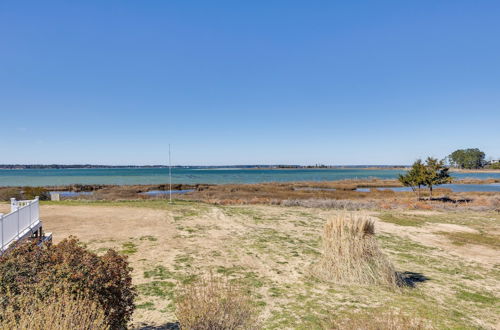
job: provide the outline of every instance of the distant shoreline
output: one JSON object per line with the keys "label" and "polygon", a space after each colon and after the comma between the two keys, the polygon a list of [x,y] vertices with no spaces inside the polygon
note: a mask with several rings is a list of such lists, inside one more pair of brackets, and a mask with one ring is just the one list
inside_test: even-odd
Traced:
{"label": "distant shoreline", "polygon": [[500,169],[464,169],[452,168],[451,167],[450,172],[461,173],[500,173]]}
{"label": "distant shoreline", "polygon": [[[468,169],[450,168],[449,171],[451,173],[500,173],[500,169]],[[369,170],[381,170],[385,169],[396,170],[408,170],[412,167],[408,166],[400,167],[395,166],[393,167],[368,167],[360,168],[358,169]]]}
{"label": "distant shoreline", "polygon": [[[412,166],[402,165],[330,165],[328,166],[292,165],[212,165],[202,166],[180,165],[176,165],[171,168],[178,169],[195,169],[208,170],[212,169],[217,170],[236,170],[300,170],[365,170],[369,171],[374,170],[394,170],[405,171],[409,170]],[[169,167],[165,165],[81,165],[77,164],[73,165],[61,165],[57,164],[51,165],[38,165],[6,164],[0,165],[0,170],[74,170],[97,169],[166,169]],[[450,168],[450,173],[500,173],[500,169],[468,169]]]}
{"label": "distant shoreline", "polygon": [[[391,169],[406,169],[410,166],[402,165],[323,165],[319,166],[309,165],[202,165],[198,166],[192,165],[176,165],[171,168],[190,169],[273,169],[364,169],[368,170]],[[11,170],[30,169],[131,169],[168,168],[168,165],[102,165],[80,164],[67,165],[57,164],[44,165],[42,164],[0,164],[0,169],[4,170],[13,169]]]}

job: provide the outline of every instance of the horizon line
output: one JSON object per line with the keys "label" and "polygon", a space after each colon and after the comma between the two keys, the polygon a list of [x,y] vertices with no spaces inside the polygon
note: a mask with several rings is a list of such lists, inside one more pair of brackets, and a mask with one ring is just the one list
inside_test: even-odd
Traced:
{"label": "horizon line", "polygon": [[[231,164],[215,165],[211,164],[205,165],[188,165],[184,164],[170,165],[173,167],[277,167],[281,166],[292,167],[352,167],[356,166],[379,167],[396,167],[411,166],[407,164],[281,164]],[[18,163],[16,164],[0,164],[0,168],[7,167],[49,167],[54,166],[69,167],[73,166],[80,167],[169,167],[169,164],[143,164],[139,165],[129,164],[94,164],[86,163],[88,164],[80,163],[66,164],[58,163],[44,164],[40,163],[24,164]]]}

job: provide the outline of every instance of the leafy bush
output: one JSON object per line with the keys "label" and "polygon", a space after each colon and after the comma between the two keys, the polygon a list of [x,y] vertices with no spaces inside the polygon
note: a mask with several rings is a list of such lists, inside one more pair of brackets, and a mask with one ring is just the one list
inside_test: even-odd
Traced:
{"label": "leafy bush", "polygon": [[493,163],[488,166],[489,169],[500,169],[500,162],[496,162],[498,163]]}
{"label": "leafy bush", "polygon": [[19,188],[6,187],[4,188],[0,188],[0,201],[10,201],[10,198],[22,199],[23,197]]}
{"label": "leafy bush", "polygon": [[[109,250],[105,255],[99,256],[80,246],[76,238],[69,238],[56,245],[48,244],[37,245],[33,242],[22,243],[7,253],[0,257],[0,297],[9,294],[18,295],[27,294],[36,290],[41,297],[50,296],[53,291],[63,287],[70,293],[77,296],[82,294],[98,303],[104,311],[108,325],[112,328],[120,328],[125,327],[131,316],[134,309],[134,300],[136,293],[131,281],[131,270],[125,257],[120,255],[113,250]],[[9,300],[5,299],[3,304],[9,304]]]}
{"label": "leafy bush", "polygon": [[38,196],[40,200],[48,200],[50,199],[50,195],[48,191],[44,188],[42,187],[24,187],[23,190],[23,198],[26,199],[33,199]]}
{"label": "leafy bush", "polygon": [[256,315],[255,308],[247,294],[236,284],[223,277],[218,277],[211,275],[202,278],[185,286],[181,289],[180,296],[176,304],[176,315],[182,329],[200,330],[211,329],[250,329],[255,328]]}
{"label": "leafy bush", "polygon": [[14,296],[7,295],[11,303],[8,306],[0,307],[0,329],[22,329],[45,330],[74,329],[87,329],[106,330],[110,328],[106,321],[104,311],[96,302],[82,296],[75,296],[65,291],[56,291],[44,299],[35,292],[26,292],[20,295]]}

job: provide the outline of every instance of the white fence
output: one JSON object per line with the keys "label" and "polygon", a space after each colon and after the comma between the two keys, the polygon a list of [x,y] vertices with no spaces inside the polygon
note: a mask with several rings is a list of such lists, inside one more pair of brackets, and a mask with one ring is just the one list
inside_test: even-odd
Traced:
{"label": "white fence", "polygon": [[28,200],[18,201],[14,199],[11,199],[11,212],[5,215],[0,214],[0,242],[1,246],[0,253],[1,254],[13,243],[16,241],[24,238],[30,236],[37,231],[41,224],[39,216],[39,200],[37,196],[34,200]]}

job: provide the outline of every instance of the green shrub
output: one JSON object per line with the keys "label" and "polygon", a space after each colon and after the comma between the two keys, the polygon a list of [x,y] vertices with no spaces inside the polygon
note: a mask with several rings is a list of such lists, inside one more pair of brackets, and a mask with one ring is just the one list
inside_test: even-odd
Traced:
{"label": "green shrub", "polygon": [[19,188],[6,187],[4,188],[0,188],[0,201],[10,201],[11,198],[22,199],[23,197]]}
{"label": "green shrub", "polygon": [[[72,237],[63,241],[56,245],[48,244],[37,245],[34,241],[22,243],[0,257],[0,296],[19,295],[35,292],[42,297],[50,297],[54,291],[63,288],[75,296],[84,295],[99,304],[103,310],[108,324],[112,328],[121,328],[125,327],[133,312],[136,293],[132,285],[131,270],[125,257],[112,250],[101,256],[91,252],[80,246],[78,240]],[[3,303],[9,305],[9,300],[5,299]]]}
{"label": "green shrub", "polygon": [[490,164],[488,167],[488,168],[493,169],[500,169],[500,162],[498,162],[496,163]]}
{"label": "green shrub", "polygon": [[50,194],[45,188],[41,187],[24,187],[23,190],[23,199],[33,199],[38,196],[40,200],[49,200],[50,198]]}

